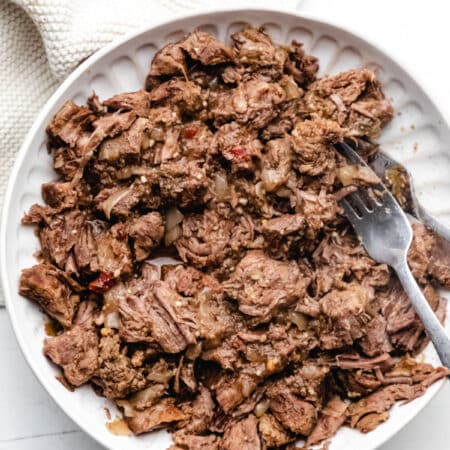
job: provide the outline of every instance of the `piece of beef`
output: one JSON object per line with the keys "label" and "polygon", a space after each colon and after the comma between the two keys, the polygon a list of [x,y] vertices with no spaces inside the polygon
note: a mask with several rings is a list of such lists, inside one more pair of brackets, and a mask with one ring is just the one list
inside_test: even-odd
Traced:
{"label": "piece of beef", "polygon": [[304,219],[302,215],[298,214],[286,214],[279,217],[265,221],[262,225],[262,232],[272,237],[280,237],[288,235],[294,233],[299,232],[304,226]]}
{"label": "piece of beef", "polygon": [[153,285],[153,290],[139,296],[129,295],[119,301],[119,313],[121,317],[120,334],[126,342],[157,341],[166,353],[177,353],[185,349],[187,345],[196,343],[195,332],[196,326],[193,315],[186,300],[181,297],[164,282],[156,281]]}
{"label": "piece of beef", "polygon": [[207,126],[202,121],[192,121],[185,124],[180,134],[179,143],[181,150],[181,154],[191,159],[205,159],[216,152],[213,143],[213,134]]}
{"label": "piece of beef", "polygon": [[408,254],[408,262],[415,277],[422,283],[426,283],[429,277],[433,278],[441,285],[446,288],[450,287],[450,260],[448,255],[450,250],[448,243],[445,240],[441,239],[425,226],[416,222],[413,226],[414,235],[413,236],[413,241]]}
{"label": "piece of beef", "polygon": [[212,420],[214,416],[214,411],[215,405],[210,392],[206,387],[200,386],[198,394],[192,404],[192,415],[188,424],[185,428],[185,430],[191,433],[201,434],[208,431]]}
{"label": "piece of beef", "polygon": [[211,434],[203,436],[199,436],[190,434],[185,432],[184,429],[176,432],[172,435],[175,445],[171,446],[168,450],[219,450],[220,439],[217,435]]}
{"label": "piece of beef", "polygon": [[94,199],[98,211],[102,211],[107,220],[110,220],[112,216],[123,220],[127,218],[131,215],[132,211],[140,202],[142,193],[141,190],[137,184],[133,184],[126,187],[120,187],[106,188],[101,190]]}
{"label": "piece of beef", "polygon": [[[321,188],[321,190],[317,193],[306,190],[297,189],[295,193],[295,212],[300,213],[305,217],[306,228],[305,229],[305,235],[307,239],[315,242],[315,240],[319,234],[323,229],[331,226],[336,221],[340,208],[335,197],[333,195],[327,194],[325,188]],[[307,247],[307,251],[311,251],[311,247]]]}
{"label": "piece of beef", "polygon": [[302,44],[294,40],[290,45],[288,58],[285,63],[285,70],[292,75],[295,81],[300,85],[304,87],[309,85],[311,82],[315,81],[319,66],[318,59],[314,56],[305,54],[304,48]]}
{"label": "piece of beef", "polygon": [[115,111],[131,111],[135,112],[137,116],[143,117],[145,118],[149,116],[150,112],[150,97],[149,93],[144,90],[140,90],[135,92],[123,93],[116,95],[106,100],[101,103],[109,109]]}
{"label": "piece of beef", "polygon": [[[116,402],[119,407],[123,408],[125,417],[133,417],[137,411],[142,411],[158,403],[162,397],[166,394],[169,387],[169,382],[173,379],[175,372],[174,365],[168,363],[162,359],[151,362],[145,361],[145,369],[148,374],[146,378],[150,384],[142,390],[136,392],[132,394],[125,400],[117,400]],[[131,359],[133,366],[136,366]],[[139,364],[141,367],[143,364]]]}
{"label": "piece of beef", "polygon": [[257,427],[258,423],[256,418],[253,414],[249,414],[246,418],[231,424],[225,429],[223,438],[220,444],[220,448],[223,450],[261,450],[262,448],[261,442]]}
{"label": "piece of beef", "polygon": [[237,253],[243,248],[250,244],[253,239],[253,230],[250,224],[241,219],[237,224],[232,220],[225,218],[214,210],[207,209],[203,214],[193,214],[185,217],[182,223],[182,235],[175,243],[180,258],[185,262],[189,262],[198,268],[216,266],[222,264],[230,257]]}
{"label": "piece of beef", "polygon": [[333,145],[343,139],[344,130],[333,121],[316,117],[314,119],[296,123],[292,135],[292,141],[293,155],[292,164],[300,173],[315,176],[322,174],[333,169],[335,164],[335,151]]}
{"label": "piece of beef", "polygon": [[20,278],[19,287],[19,294],[37,302],[47,314],[55,319],[62,325],[67,328],[71,326],[76,307],[80,300],[79,296],[72,290],[66,274],[55,267],[47,263],[42,263],[36,265],[31,268],[23,270]]}
{"label": "piece of beef", "polygon": [[[267,125],[260,133],[261,137],[265,140],[269,140],[273,139],[286,137],[291,131],[298,120],[306,117],[302,114],[300,90],[297,85],[297,88],[294,87],[294,94],[296,93],[295,89],[299,90],[298,94],[299,97],[282,103],[278,108],[278,113]],[[285,85],[284,89],[290,91]]]}
{"label": "piece of beef", "polygon": [[265,238],[265,246],[268,253],[275,258],[284,259],[293,255],[296,251],[303,237],[303,233],[305,226],[305,221],[303,215],[299,214],[284,214],[278,217],[262,222],[261,230]]}
{"label": "piece of beef", "polygon": [[85,221],[84,225],[77,233],[77,239],[73,248],[73,259],[76,265],[77,271],[82,274],[90,275],[98,270],[97,243],[95,237],[104,229],[105,223],[98,221]]}
{"label": "piece of beef", "polygon": [[340,235],[336,233],[326,235],[313,254],[313,260],[316,266],[316,285],[317,293],[321,295],[327,292],[334,287],[339,289],[345,286],[345,281],[355,279],[361,282],[364,278],[369,286],[383,286],[387,284],[390,278],[390,274],[387,266],[383,264],[378,264],[368,256],[364,248],[352,233],[348,232]]}
{"label": "piece of beef", "polygon": [[177,106],[182,113],[192,114],[202,109],[204,101],[200,86],[190,81],[185,81],[178,79],[172,79],[161,84],[150,92],[150,99],[152,105],[158,104],[159,106],[164,105]]}
{"label": "piece of beef", "polygon": [[82,134],[96,118],[91,109],[77,105],[72,101],[68,99],[54,117],[51,123],[48,125],[47,130],[48,135],[53,139],[58,139],[72,147],[74,147]]}
{"label": "piece of beef", "polygon": [[200,205],[204,203],[206,199],[207,179],[205,169],[199,165],[196,161],[188,160],[183,158],[177,161],[162,163],[159,172],[160,176],[159,185],[162,199],[172,204],[175,203],[182,207],[187,207],[193,204]]}
{"label": "piece of beef", "polygon": [[114,278],[118,278],[123,275],[129,275],[132,271],[132,259],[130,249],[128,243],[128,232],[126,226],[121,223],[117,223],[108,230],[102,232],[96,236],[96,240],[98,256],[98,267],[100,272],[106,274],[112,274]]}
{"label": "piece of beef", "polygon": [[196,30],[191,33],[181,42],[180,47],[187,52],[192,59],[198,61],[202,64],[208,66],[234,61],[234,55],[232,49],[227,46],[222,42],[219,41],[209,34],[200,30]]}
{"label": "piece of beef", "polygon": [[380,84],[371,70],[365,69],[357,69],[325,77],[312,83],[305,95],[305,106],[308,112],[336,121],[342,127],[347,128],[346,136],[360,136],[377,137],[384,125],[392,119],[393,111],[391,103],[384,98]]}
{"label": "piece of beef", "polygon": [[150,71],[146,83],[146,88],[150,91],[152,78],[164,75],[186,74],[186,70],[185,57],[183,51],[178,43],[173,44],[169,43],[158,51],[153,58]]}
{"label": "piece of beef", "polygon": [[283,102],[286,95],[281,86],[275,83],[269,83],[265,81],[255,79],[240,83],[235,89],[219,93],[209,98],[210,106],[209,105],[210,113],[216,127],[227,122],[235,121],[243,125],[247,125],[255,129],[260,129],[265,127],[273,117],[276,106]]}
{"label": "piece of beef", "polygon": [[267,447],[273,447],[278,448],[292,441],[293,439],[292,435],[282,427],[280,423],[277,421],[273,415],[269,413],[265,413],[259,418],[258,429],[262,439],[264,443]]}
{"label": "piece of beef", "polygon": [[356,283],[348,285],[344,290],[332,290],[321,299],[319,303],[323,316],[321,316],[318,332],[320,341],[320,348],[328,350],[335,349],[347,346],[352,345],[355,340],[361,338],[365,333],[365,326],[369,320],[369,318],[365,311],[367,304],[374,295],[372,289],[367,289]]}
{"label": "piece of beef", "polygon": [[223,289],[216,279],[197,270],[192,267],[179,265],[174,268],[164,275],[164,282],[172,289],[180,294],[188,303],[192,311],[195,311],[196,319],[198,326],[196,333],[198,337],[204,339],[205,346],[216,346],[220,340],[234,332],[239,324],[240,320],[239,315],[233,309],[233,305],[223,299]]}
{"label": "piece of beef", "polygon": [[164,427],[172,423],[182,421],[188,419],[188,415],[184,413],[181,409],[176,406],[173,398],[168,397],[162,399],[156,404],[141,411],[137,411],[132,417],[127,418],[127,423],[130,429],[137,435]]}
{"label": "piece of beef", "polygon": [[256,164],[261,158],[262,143],[257,138],[257,133],[242,126],[235,122],[231,122],[223,125],[218,129],[214,136],[214,142],[217,146],[221,155],[230,162],[232,172],[243,170],[253,170]]}
{"label": "piece of beef", "polygon": [[281,308],[288,306],[299,300],[305,295],[310,279],[300,265],[293,261],[280,261],[274,260],[267,256],[262,251],[256,250],[247,253],[237,266],[230,279],[224,284],[226,294],[238,301],[240,311],[250,316],[256,317],[263,322],[270,320]]}
{"label": "piece of beef", "polygon": [[308,437],[306,445],[308,446],[316,444],[333,436],[345,421],[346,421],[347,415],[348,402],[343,401],[341,398],[335,395],[335,396],[331,398],[321,412],[316,425]]}
{"label": "piece of beef", "polygon": [[316,423],[316,410],[312,404],[301,399],[288,391],[270,392],[269,394],[270,404],[270,410],[274,416],[282,425],[284,427],[297,434],[308,436],[312,431]]}
{"label": "piece of beef", "polygon": [[[113,137],[118,134],[128,130],[135,121],[136,119],[136,114],[132,111],[123,112],[117,111],[118,112],[109,113],[101,116],[93,122],[94,132],[98,137],[100,142],[107,137]],[[91,142],[91,135],[85,144],[79,146],[85,150],[91,149],[89,145]]]}
{"label": "piece of beef", "polygon": [[[386,329],[392,344],[396,347],[415,353],[421,350],[428,341],[428,339],[424,334],[423,326],[416,314],[405,292],[397,280],[394,280],[381,298],[382,303],[381,308],[382,313],[387,322]],[[435,310],[440,320],[444,320],[445,316],[445,308],[446,300],[441,298],[439,294],[433,289],[431,285],[426,285],[423,292],[429,302],[432,309]]]}
{"label": "piece of beef", "polygon": [[261,177],[264,188],[267,192],[271,192],[275,191],[288,181],[291,168],[291,141],[287,138],[272,140],[266,143],[265,150],[263,157],[263,167]]}
{"label": "piece of beef", "polygon": [[149,383],[144,376],[142,369],[138,369],[132,366],[130,358],[127,355],[127,349],[121,342],[119,335],[109,330],[104,328],[102,334],[99,345],[98,367],[92,380],[94,384],[98,386],[103,396],[110,399],[114,399],[123,398],[131,393],[140,391],[146,387]]}
{"label": "piece of beef", "polygon": [[416,279],[417,279],[422,283],[426,283],[429,272],[430,257],[434,244],[433,234],[422,224],[413,224],[413,229],[414,231],[412,243],[408,253],[408,262],[412,272]]}
{"label": "piece of beef", "polygon": [[53,208],[57,209],[59,211],[66,209],[70,209],[75,207],[78,197],[77,192],[74,188],[71,183],[67,182],[50,182],[42,185],[42,196],[45,202],[46,203]]}
{"label": "piece of beef", "polygon": [[365,358],[360,355],[356,353],[350,353],[348,354],[342,353],[336,356],[336,365],[341,368],[347,370],[359,369],[368,370],[379,367],[384,367],[392,365],[391,361],[394,361],[391,356],[387,353],[382,353],[382,354],[372,358]]}
{"label": "piece of beef", "polygon": [[150,123],[148,119],[140,117],[134,121],[134,122],[127,131],[124,132],[115,137],[106,139],[100,144],[98,158],[101,161],[107,161],[110,163],[119,163],[124,164],[128,163],[138,162],[141,154],[141,151],[145,149],[149,142],[147,134],[150,127]]}
{"label": "piece of beef", "polygon": [[45,259],[53,263],[62,269],[66,269],[70,272],[70,256],[74,247],[78,240],[85,222],[85,217],[83,213],[77,210],[73,210],[66,213],[53,216],[45,223],[41,223],[39,234],[42,254]]}
{"label": "piece of beef", "polygon": [[[86,132],[78,139],[76,153],[75,157],[77,161],[70,161],[70,170],[71,180],[74,185],[78,184],[83,177],[85,169],[91,162],[99,146],[105,138],[111,138],[129,129],[136,119],[136,115],[132,110],[127,112],[117,112],[105,114],[96,119],[92,124],[93,132]],[[63,154],[57,163],[55,154],[55,169],[60,169],[65,165],[67,157]],[[63,168],[63,175],[66,172]],[[71,169],[74,165],[74,170]]]}
{"label": "piece of beef", "polygon": [[435,244],[432,251],[430,256],[430,260],[429,271],[432,278],[434,280],[440,285],[447,289],[450,288],[450,245],[446,240],[435,235]]}
{"label": "piece of beef", "polygon": [[64,376],[68,383],[73,386],[79,386],[87,382],[94,374],[97,368],[98,349],[99,341],[95,327],[96,307],[94,303],[85,301],[80,304],[78,312],[73,325],[70,329],[55,337],[45,339],[44,344],[44,352],[52,361],[63,369]]}
{"label": "piece of beef", "polygon": [[286,52],[282,49],[274,45],[269,35],[261,29],[256,29],[252,27],[245,27],[242,31],[235,33],[231,36],[234,48],[236,52],[239,63],[250,66],[255,70],[262,67],[271,66],[276,70],[276,73],[281,74],[286,58]]}
{"label": "piece of beef", "polygon": [[366,326],[365,334],[359,342],[359,344],[364,353],[369,356],[376,356],[382,353],[390,352],[393,348],[387,332],[387,320],[381,315],[377,315]]}
{"label": "piece of beef", "polygon": [[164,281],[173,289],[177,291],[182,295],[188,297],[196,297],[207,291],[212,295],[221,298],[223,291],[222,286],[214,277],[207,275],[196,269],[190,266],[186,266],[179,264],[181,265],[172,266],[168,272],[164,274]]}
{"label": "piece of beef", "polygon": [[134,219],[130,225],[130,230],[129,235],[134,240],[133,244],[134,254],[137,261],[141,261],[147,258],[151,252],[161,241],[164,235],[164,225],[163,220],[159,212],[152,212]]}
{"label": "piece of beef", "polygon": [[[254,391],[258,384],[275,373],[281,372],[290,362],[302,360],[310,350],[316,346],[316,341],[309,335],[287,325],[270,325],[267,330],[249,331],[244,328],[242,323],[239,331],[232,333],[217,346],[203,350],[201,356],[203,360],[213,361],[217,363],[224,369],[234,372],[232,377],[224,376],[216,387],[217,395],[222,407],[226,404],[225,408],[231,409],[238,405]],[[309,384],[310,379],[303,384]],[[250,400],[257,402],[258,398]]]}
{"label": "piece of beef", "polygon": [[342,388],[348,399],[359,399],[364,396],[366,396],[374,392],[381,387],[383,383],[378,375],[382,373],[380,367],[383,365],[381,364],[373,370],[363,370],[361,369],[337,371],[335,376]]}
{"label": "piece of beef", "polygon": [[325,384],[326,378],[330,372],[330,367],[319,363],[313,359],[302,361],[302,365],[294,369],[293,373],[277,380],[268,390],[268,395],[277,395],[277,393],[288,391],[293,394],[299,396],[303,399],[319,407],[322,403],[325,389]]}
{"label": "piece of beef", "polygon": [[[417,385],[398,384],[394,384],[382,388],[374,393],[352,404],[348,408],[348,413],[349,423],[351,427],[361,429],[358,425],[360,420],[365,416],[369,414],[382,414],[389,410],[397,400],[412,400],[421,394],[421,387]],[[364,425],[362,430],[370,431],[368,424],[363,422]],[[372,415],[372,420],[375,418]]]}

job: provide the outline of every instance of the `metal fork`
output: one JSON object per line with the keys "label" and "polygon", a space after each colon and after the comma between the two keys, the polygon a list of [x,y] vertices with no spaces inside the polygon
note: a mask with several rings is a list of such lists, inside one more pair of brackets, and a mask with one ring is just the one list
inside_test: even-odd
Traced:
{"label": "metal fork", "polygon": [[450,229],[444,225],[430,214],[420,203],[416,195],[411,175],[404,166],[382,151],[378,151],[368,164],[372,169],[380,178],[393,195],[404,211],[416,218],[432,229],[436,233],[443,238],[450,242]]}
{"label": "metal fork", "polygon": [[[357,233],[369,255],[378,262],[386,263],[394,269],[414,308],[421,320],[444,366],[450,369],[450,338],[434,313],[415,280],[407,264],[407,253],[412,241],[412,228],[405,214],[387,188],[381,182],[368,188],[360,188],[355,192],[348,195],[340,202],[345,214]],[[352,163],[368,167],[364,160],[347,144],[343,143],[337,145],[338,150]]]}

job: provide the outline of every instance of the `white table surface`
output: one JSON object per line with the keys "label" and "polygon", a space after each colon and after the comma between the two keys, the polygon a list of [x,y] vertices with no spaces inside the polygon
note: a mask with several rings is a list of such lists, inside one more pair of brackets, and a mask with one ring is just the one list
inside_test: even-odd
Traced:
{"label": "white table surface", "polygon": [[[450,41],[449,2],[441,0],[379,0],[372,2],[357,0],[304,0],[299,7],[325,18],[333,19],[368,36],[395,55],[405,66],[413,69],[419,80],[424,81],[428,91],[437,102],[450,121],[450,89],[449,84],[450,62],[448,47]],[[0,450],[98,450],[102,448],[86,435],[60,410],[34,377],[18,347],[10,325],[6,310],[0,308],[0,360],[3,368],[0,372]],[[444,388],[425,410],[392,439],[379,450],[450,450],[450,382]]]}

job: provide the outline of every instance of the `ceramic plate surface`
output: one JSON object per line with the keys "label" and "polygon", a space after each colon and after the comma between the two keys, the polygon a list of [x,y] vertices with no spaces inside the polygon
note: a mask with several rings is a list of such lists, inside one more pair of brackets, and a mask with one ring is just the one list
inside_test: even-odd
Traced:
{"label": "ceramic plate surface", "polygon": [[[17,288],[21,269],[35,264],[33,253],[39,246],[32,228],[19,225],[21,218],[31,205],[41,201],[40,184],[56,178],[46,149],[45,128],[65,100],[72,99],[82,105],[94,90],[102,100],[120,92],[136,90],[142,87],[152,57],[157,49],[169,42],[177,40],[187,32],[197,27],[224,39],[247,23],[265,27],[275,41],[286,44],[293,39],[304,43],[307,51],[320,58],[320,75],[363,66],[376,69],[388,97],[393,99],[396,112],[395,118],[382,134],[381,142],[384,149],[410,169],[414,177],[416,189],[425,206],[445,223],[450,224],[450,165],[449,154],[450,131],[447,123],[423,89],[395,62],[386,53],[344,29],[310,17],[266,10],[246,10],[237,11],[219,11],[181,17],[154,25],[119,42],[108,46],[88,59],[64,82],[39,114],[20,151],[11,178],[5,199],[0,240],[2,279],[7,305],[18,341],[29,364],[49,393],[66,413],[82,428],[105,447],[115,450],[162,450],[170,445],[170,436],[163,431],[139,437],[114,436],[106,428],[105,406],[116,412],[106,400],[97,396],[88,385],[70,393],[54,378],[58,371],[42,354],[45,318],[38,308],[18,295]],[[424,396],[407,405],[394,407],[390,419],[371,433],[364,435],[346,428],[340,430],[331,445],[330,450],[373,450],[394,434],[417,414],[438,391],[443,381],[432,386]],[[440,363],[433,349],[430,345],[425,352],[425,360],[435,364]]]}

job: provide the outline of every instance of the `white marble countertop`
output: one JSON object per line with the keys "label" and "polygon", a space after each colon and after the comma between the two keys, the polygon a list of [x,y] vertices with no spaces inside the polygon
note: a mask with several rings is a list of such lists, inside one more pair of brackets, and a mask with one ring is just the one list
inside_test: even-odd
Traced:
{"label": "white marble countertop", "polygon": [[[448,78],[450,63],[447,47],[450,40],[450,28],[448,22],[450,2],[439,0],[395,0],[379,0],[375,2],[356,0],[304,0],[300,8],[326,18],[334,19],[368,36],[385,48],[389,48],[407,68],[412,67],[420,80],[426,80],[427,91],[436,99],[450,121],[450,90]],[[60,410],[34,377],[18,347],[10,325],[6,310],[0,308],[0,360],[4,369],[0,371],[0,450],[79,450],[101,450],[100,446],[87,436]],[[425,410],[379,450],[420,450],[424,449],[445,450],[450,448],[450,382],[425,409]]]}

